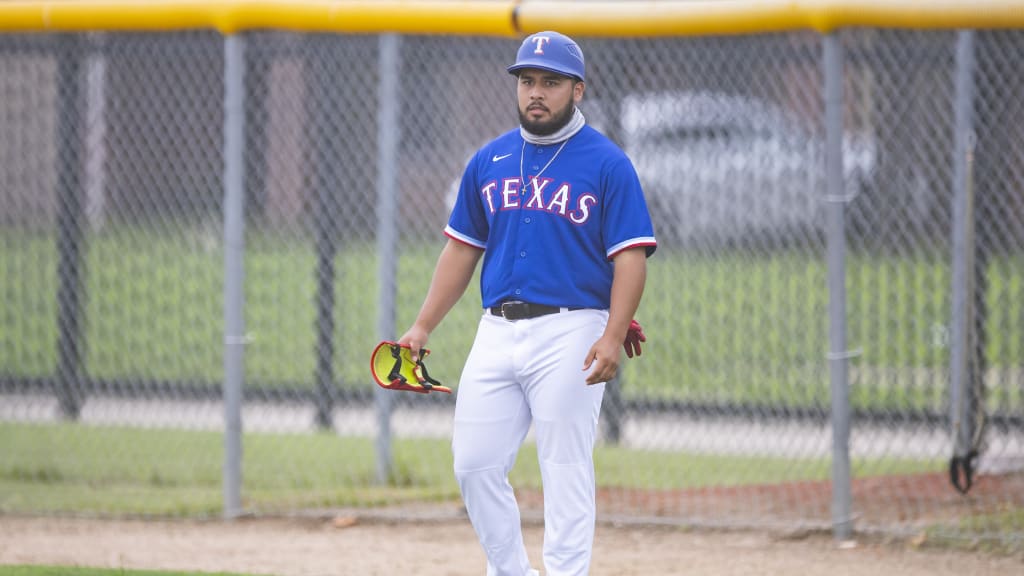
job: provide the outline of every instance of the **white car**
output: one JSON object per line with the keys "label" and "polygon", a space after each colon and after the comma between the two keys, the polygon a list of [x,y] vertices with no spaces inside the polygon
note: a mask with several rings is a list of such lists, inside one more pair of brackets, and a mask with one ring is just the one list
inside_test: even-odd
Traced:
{"label": "white car", "polygon": [[[801,242],[823,228],[826,193],[824,130],[814,131],[806,120],[769,103],[747,97],[701,92],[673,92],[648,94],[632,94],[621,100],[620,117],[623,147],[633,161],[642,182],[660,243]],[[844,195],[853,196],[869,187],[874,173],[876,149],[872,139],[848,133],[844,138]]]}

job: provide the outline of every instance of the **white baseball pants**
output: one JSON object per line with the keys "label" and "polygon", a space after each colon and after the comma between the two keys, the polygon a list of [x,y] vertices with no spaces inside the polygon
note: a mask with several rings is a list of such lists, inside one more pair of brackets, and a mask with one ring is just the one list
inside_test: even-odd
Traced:
{"label": "white baseball pants", "polygon": [[510,322],[485,312],[458,387],[453,436],[454,470],[471,523],[487,556],[487,576],[529,576],[532,572],[523,541],[519,508],[508,477],[532,421],[543,485],[545,525],[543,555],[546,576],[586,576],[590,567],[596,511],[593,454],[604,384],[587,386],[582,368],[586,354],[602,333],[607,322],[607,311],[577,310]]}

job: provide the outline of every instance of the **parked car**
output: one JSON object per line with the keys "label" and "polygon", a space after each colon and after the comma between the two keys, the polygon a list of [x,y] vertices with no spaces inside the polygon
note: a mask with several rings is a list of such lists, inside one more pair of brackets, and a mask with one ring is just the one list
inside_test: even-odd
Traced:
{"label": "parked car", "polygon": [[[660,243],[761,241],[780,242],[800,242],[823,228],[826,191],[824,132],[813,130],[808,121],[767,102],[748,97],[702,92],[631,94],[621,101],[620,124],[624,149],[631,158],[643,183]],[[856,134],[845,134],[843,141],[844,165],[844,195],[855,195],[871,184],[875,172],[876,148],[872,139]]]}

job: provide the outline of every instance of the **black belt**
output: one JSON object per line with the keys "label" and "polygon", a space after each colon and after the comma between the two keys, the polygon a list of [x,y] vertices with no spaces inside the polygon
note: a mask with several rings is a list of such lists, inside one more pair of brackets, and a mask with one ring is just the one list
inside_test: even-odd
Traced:
{"label": "black belt", "polygon": [[[503,303],[499,306],[491,307],[489,310],[492,315],[502,317],[508,320],[512,320],[529,319],[561,312],[564,309],[560,307],[517,301]],[[581,307],[569,307],[565,310],[577,310],[582,309]]]}

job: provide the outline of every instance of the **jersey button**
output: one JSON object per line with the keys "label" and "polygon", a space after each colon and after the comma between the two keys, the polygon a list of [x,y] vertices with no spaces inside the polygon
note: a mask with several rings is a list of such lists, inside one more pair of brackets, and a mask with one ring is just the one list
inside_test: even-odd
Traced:
{"label": "jersey button", "polygon": [[524,258],[526,257],[526,253],[525,251],[521,251],[520,254],[521,257]]}
{"label": "jersey button", "polygon": [[524,220],[525,223],[529,224],[531,221],[532,220],[528,217],[527,216]]}
{"label": "jersey button", "polygon": [[522,293],[521,289],[516,289],[515,292],[516,295],[520,295]]}

